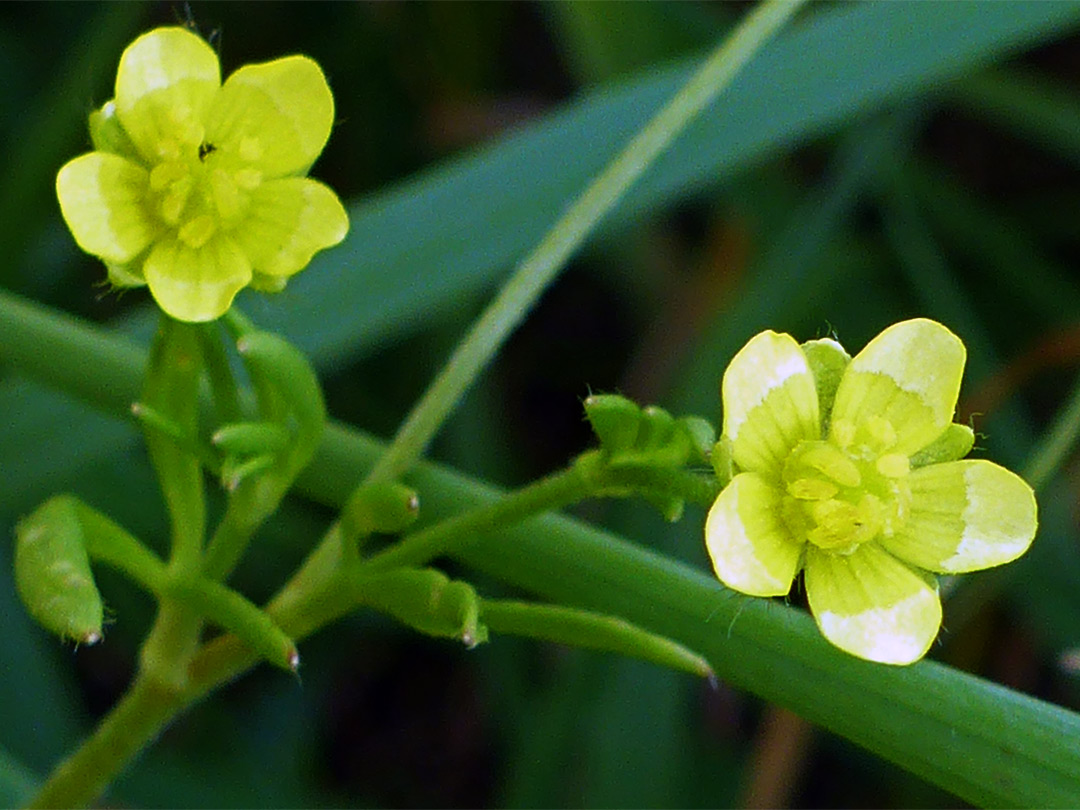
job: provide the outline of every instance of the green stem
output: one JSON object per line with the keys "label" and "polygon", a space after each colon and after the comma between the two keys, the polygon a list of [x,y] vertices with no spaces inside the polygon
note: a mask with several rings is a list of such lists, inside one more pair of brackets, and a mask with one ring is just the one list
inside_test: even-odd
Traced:
{"label": "green stem", "polygon": [[237,387],[221,333],[221,328],[217,323],[203,324],[201,332],[203,352],[208,378],[213,395],[216,414],[220,423],[229,423],[241,421],[243,416],[237,392]]}
{"label": "green stem", "polygon": [[142,426],[144,430],[152,430],[171,440],[176,447],[195,458],[212,473],[219,474],[222,466],[210,447],[201,442],[198,437],[183,430],[177,423],[160,413],[154,408],[141,402],[134,402],[131,407],[131,413]]}
{"label": "green stem", "polygon": [[609,486],[617,488],[631,488],[640,493],[653,493],[675,496],[707,508],[711,506],[718,496],[720,488],[714,475],[708,477],[685,469],[661,467],[635,464],[626,466],[616,465],[606,469],[604,474]]}
{"label": "green stem", "polygon": [[735,31],[721,43],[680,91],[645,125],[623,150],[570,206],[523,262],[472,328],[403,423],[387,451],[368,476],[369,481],[389,480],[401,476],[419,457],[461,397],[587,236],[684,128],[729,85],[736,73],[807,0],[764,0],[749,13]]}
{"label": "green stem", "polygon": [[231,573],[245,552],[259,523],[259,516],[255,512],[262,499],[262,493],[266,488],[261,481],[245,481],[229,496],[227,508],[208,545],[203,560],[202,571],[208,578],[222,581]]}
{"label": "green stem", "polygon": [[[219,684],[253,665],[260,658],[251,648],[257,645],[261,655],[288,669],[294,664],[295,649],[288,639],[298,640],[355,608],[361,600],[342,572],[342,534],[336,523],[322,543],[263,612],[238,602],[243,598],[212,582],[170,586],[185,603],[196,602],[217,619],[226,616],[236,624],[238,615],[246,622],[259,618],[259,634],[245,630],[246,643],[233,636],[220,638],[206,645],[190,663],[187,682],[138,697],[148,716],[159,717],[162,722]],[[616,485],[614,479],[628,471],[611,474],[598,450],[581,455],[574,465],[496,500],[407,536],[399,543],[362,563],[364,575],[422,564],[435,557],[457,551],[483,535],[583,499]],[[597,649],[620,650],[634,645],[628,634],[651,635],[611,617],[578,616],[579,611],[558,612],[553,608],[535,613],[539,625],[522,624],[520,612],[508,604],[494,603],[495,622],[502,631],[560,640],[560,632],[584,622],[592,627]],[[86,787],[94,793],[76,794],[71,782],[83,767],[101,767],[100,750],[114,744],[97,738],[102,734],[111,737],[117,733],[111,724],[103,724],[85,747],[96,753],[84,755],[82,750],[52,775],[42,797],[64,796],[63,805],[74,805],[93,800],[106,782],[89,781]],[[664,664],[678,659],[676,666],[700,675],[708,671],[701,659],[673,642],[658,637],[648,653],[634,653]],[[164,599],[159,623],[151,637],[168,639],[169,611],[176,602]],[[159,728],[136,726],[133,733],[156,734]],[[698,487],[700,476],[684,473],[692,489]],[[115,711],[129,711],[126,698]],[[685,494],[687,485],[672,487],[676,492]],[[143,705],[154,700],[168,705]],[[650,486],[660,482],[647,476]],[[113,763],[116,769],[127,759]]]}
{"label": "green stem", "polygon": [[492,530],[519,522],[529,516],[563,507],[589,497],[598,490],[601,480],[596,474],[595,456],[585,455],[580,460],[588,463],[578,463],[526,486],[486,507],[468,511],[406,536],[395,545],[367,559],[362,565],[367,574],[405,566],[418,567],[437,557],[450,553],[472,540]]}
{"label": "green stem", "polygon": [[[199,389],[202,369],[202,339],[199,327],[175,320],[162,313],[152,348],[143,399],[146,408],[165,420],[174,423],[180,435],[198,436]],[[199,569],[205,535],[206,514],[203,475],[199,458],[154,426],[144,431],[148,449],[169,512],[172,541],[169,566],[192,573]]]}
{"label": "green stem", "polygon": [[703,657],[671,639],[651,633],[618,617],[570,607],[503,600],[482,600],[481,618],[490,631],[564,644],[634,657],[702,677],[713,677],[713,669]]}
{"label": "green stem", "polygon": [[93,560],[111,565],[126,574],[152,594],[160,594],[167,576],[166,564],[152,551],[145,546],[135,537],[109,518],[81,501],[75,500],[75,506],[83,531],[87,554]]}

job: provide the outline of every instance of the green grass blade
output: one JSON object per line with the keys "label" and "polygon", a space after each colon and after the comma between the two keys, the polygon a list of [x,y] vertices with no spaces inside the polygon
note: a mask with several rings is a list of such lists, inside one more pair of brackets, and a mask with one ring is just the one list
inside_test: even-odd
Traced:
{"label": "green grass blade", "polygon": [[20,763],[8,752],[0,746],[0,806],[7,807],[21,806],[30,798],[40,785],[39,780],[24,766]]}
{"label": "green grass blade", "polygon": [[963,79],[946,90],[945,97],[964,110],[978,115],[993,124],[1012,131],[1016,134],[1076,165],[1080,163],[1080,104],[1073,88],[1059,84],[1052,78],[1018,68],[989,70]]}
{"label": "green grass blade", "polygon": [[[847,656],[823,641],[809,615],[773,601],[744,597],[726,590],[704,572],[642,549],[610,534],[561,516],[546,516],[493,537],[481,538],[459,556],[477,569],[552,600],[617,615],[703,653],[723,680],[786,707],[978,805],[1072,806],[1080,800],[1080,715],[930,661],[903,668],[876,665]],[[357,432],[333,426],[328,432],[316,464],[300,482],[305,492],[324,502],[341,504],[359,470],[370,468],[383,446]],[[495,490],[433,465],[420,465],[408,482],[424,494],[425,514],[429,519],[498,497]],[[139,379],[142,370],[121,350],[105,354],[115,376]]]}
{"label": "green grass blade", "polygon": [[[414,330],[467,297],[489,288],[546,230],[567,204],[665,100],[671,97],[697,63],[690,58],[633,79],[599,88],[563,109],[468,156],[428,170],[351,208],[351,234],[340,248],[317,258],[291,285],[278,304],[259,304],[274,328],[296,337],[322,368],[333,368],[350,356]],[[718,182],[783,147],[832,130],[890,101],[915,95],[1001,54],[1068,31],[1080,17],[1080,5],[1069,3],[862,3],[824,9],[771,42],[734,82],[720,103],[703,112],[607,218],[607,227],[618,227],[693,191]]]}

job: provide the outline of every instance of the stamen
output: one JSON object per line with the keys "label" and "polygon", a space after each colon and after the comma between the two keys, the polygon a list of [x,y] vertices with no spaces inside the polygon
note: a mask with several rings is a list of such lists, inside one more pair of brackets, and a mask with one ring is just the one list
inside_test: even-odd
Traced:
{"label": "stamen", "polygon": [[204,214],[191,219],[180,228],[178,235],[181,241],[193,248],[199,248],[207,243],[216,230],[216,223],[211,216]]}

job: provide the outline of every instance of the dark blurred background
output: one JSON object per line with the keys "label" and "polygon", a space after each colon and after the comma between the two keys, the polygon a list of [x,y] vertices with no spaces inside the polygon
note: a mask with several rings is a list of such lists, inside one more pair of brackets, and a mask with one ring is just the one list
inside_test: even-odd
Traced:
{"label": "dark blurred background", "polygon": [[[778,323],[804,340],[835,331],[852,353],[892,320],[923,313],[943,320],[983,353],[969,367],[961,413],[1009,417],[979,439],[984,452],[1019,467],[1034,434],[1050,420],[1074,381],[1079,346],[1080,38],[1065,29],[910,94],[898,86],[888,104],[760,157],[717,185],[705,179],[676,203],[602,233],[572,261],[439,437],[431,455],[478,478],[513,487],[559,467],[590,444],[579,401],[590,391],[609,391],[718,419],[717,386],[725,360],[753,331],[717,332],[717,323],[750,324],[747,301],[771,300]],[[109,806],[804,806],[958,806],[950,795],[754,697],[636,662],[502,637],[473,651],[415,635],[375,615],[355,616],[303,643],[301,681],[262,666],[178,720],[109,795]],[[313,173],[358,206],[381,189],[527,127],[569,100],[705,51],[748,9],[747,3],[602,3],[155,3],[7,3],[0,6],[0,128],[4,171],[0,194],[0,286],[62,310],[145,335],[146,293],[108,294],[100,262],[79,253],[59,217],[52,181],[61,163],[90,147],[84,116],[109,98],[119,54],[134,35],[155,25],[192,25],[219,50],[224,75],[243,64],[301,51],[320,61],[334,90],[338,123]],[[115,617],[105,644],[75,652],[44,637],[5,595],[2,611],[12,643],[0,658],[0,747],[40,778],[125,688],[153,610],[150,600],[107,570],[98,582]],[[946,628],[935,656],[1023,691],[1076,708],[1076,583],[1075,470],[1070,466],[1042,507],[1047,549],[989,599]],[[469,294],[372,345],[323,365],[331,415],[388,437],[491,293],[489,288]],[[255,600],[272,594],[330,518],[330,511],[296,498],[245,561],[234,582]],[[78,470],[76,490],[148,537],[160,532],[162,516],[151,485],[119,492],[123,477],[147,466],[135,444],[126,455]],[[578,514],[640,542],[703,565],[699,510],[671,528],[645,505],[587,504]],[[859,176],[860,139],[876,127],[899,131],[897,151]],[[811,231],[837,205],[816,253],[794,236]],[[50,490],[13,495],[4,508],[27,511]],[[248,314],[274,322],[276,309],[248,297]],[[497,582],[472,579],[487,596],[509,592]],[[804,12],[804,19],[844,9],[824,2]],[[38,465],[50,464],[48,449],[33,451]],[[530,184],[526,172],[506,184]]]}

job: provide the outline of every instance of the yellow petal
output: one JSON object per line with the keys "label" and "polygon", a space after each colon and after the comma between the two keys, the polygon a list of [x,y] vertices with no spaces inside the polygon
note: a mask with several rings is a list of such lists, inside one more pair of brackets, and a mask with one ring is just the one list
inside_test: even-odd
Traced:
{"label": "yellow petal", "polygon": [[157,231],[157,226],[147,216],[143,205],[148,183],[148,174],[143,168],[118,155],[95,152],[78,157],[63,166],[57,176],[56,188],[63,216],[76,241],[83,250],[108,262],[122,264],[130,261],[149,245]]}
{"label": "yellow petal", "polygon": [[936,439],[951,423],[967,353],[959,338],[939,323],[925,319],[914,319],[895,324],[878,335],[851,361],[839,385],[832,414],[832,436],[842,445],[849,443],[843,434],[845,429],[852,431],[872,420],[887,422],[895,432],[895,443],[888,449],[910,455]]}
{"label": "yellow petal", "polygon": [[937,572],[958,573],[983,569],[1012,561],[1027,551],[1034,537],[1037,526],[1037,509],[1033,490],[1019,476],[987,460],[971,460],[932,465],[915,470],[908,479],[911,489],[910,514],[897,536],[881,538],[882,545],[896,556],[921,568]]}
{"label": "yellow petal", "polygon": [[182,148],[197,149],[205,134],[204,121],[207,108],[220,88],[220,69],[217,56],[207,43],[194,33],[178,26],[154,29],[138,38],[123,53],[117,73],[115,99],[117,114],[125,130],[148,161],[155,162],[165,157],[178,157],[173,152]]}
{"label": "yellow petal", "polygon": [[774,596],[787,594],[799,566],[803,545],[792,539],[781,518],[780,502],[782,494],[756,473],[741,473],[723,490],[709,512],[705,528],[706,546],[717,576],[726,586],[743,593],[756,596]]}
{"label": "yellow petal", "polygon": [[285,178],[265,182],[252,193],[248,217],[232,234],[247,255],[255,271],[265,275],[287,277],[304,268],[317,251],[341,243],[348,230],[348,218],[335,193],[325,185],[309,178]]}
{"label": "yellow petal", "polygon": [[818,439],[820,433],[818,396],[806,356],[790,335],[766,331],[755,336],[735,356],[724,374],[722,389],[724,435],[731,439],[734,462],[743,469],[778,475],[784,459],[801,439]]}
{"label": "yellow petal", "polygon": [[238,70],[227,79],[210,112],[207,128],[207,138],[210,143],[262,171],[270,178],[305,172],[319,155],[328,139],[334,116],[333,97],[320,67],[311,59],[301,56],[292,56],[266,63],[246,66]]}
{"label": "yellow petal", "polygon": [[229,237],[217,236],[196,249],[178,239],[160,242],[153,247],[144,267],[144,276],[158,305],[170,316],[182,321],[199,322],[216,319],[228,310],[236,293],[252,279],[251,266],[241,249]]}
{"label": "yellow petal", "polygon": [[845,557],[807,545],[805,581],[810,608],[823,634],[834,645],[858,657],[886,664],[910,664],[923,656],[936,636],[941,623],[941,607],[936,588],[874,543],[865,543]]}

